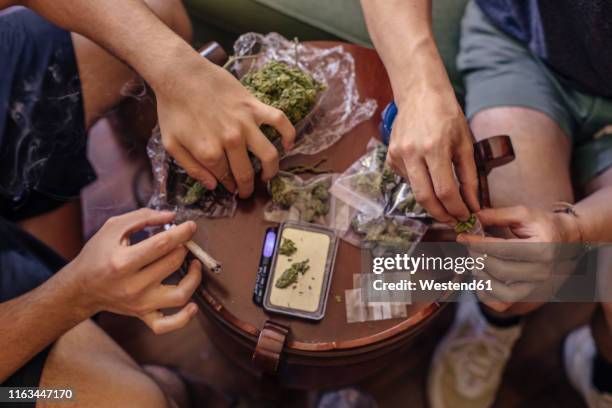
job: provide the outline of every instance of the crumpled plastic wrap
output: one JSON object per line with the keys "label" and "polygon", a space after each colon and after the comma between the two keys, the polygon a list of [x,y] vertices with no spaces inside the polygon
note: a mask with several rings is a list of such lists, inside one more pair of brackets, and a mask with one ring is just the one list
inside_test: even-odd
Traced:
{"label": "crumpled plastic wrap", "polygon": [[[325,89],[318,97],[316,105],[308,115],[295,125],[297,133],[294,148],[288,152],[283,152],[278,141],[277,146],[281,152],[281,158],[298,154],[313,155],[326,149],[335,143],[346,133],[358,124],[372,117],[377,107],[376,101],[372,99],[361,100],[357,87],[354,58],[343,47],[321,48],[288,40],[276,33],[267,34],[247,33],[238,38],[234,46],[235,60],[227,67],[239,78],[273,60],[280,61],[297,66],[311,75],[318,81],[325,85]],[[154,190],[149,206],[155,208],[176,210],[180,219],[193,219],[203,216],[212,218],[233,216],[236,208],[236,196],[220,194],[220,200],[210,202],[203,208],[193,205],[185,206],[172,195],[178,191],[176,187],[167,185],[175,178],[167,173],[178,168],[163,148],[159,128],[154,131],[147,147],[147,151],[152,164],[154,176]],[[253,167],[258,168],[256,159]]]}

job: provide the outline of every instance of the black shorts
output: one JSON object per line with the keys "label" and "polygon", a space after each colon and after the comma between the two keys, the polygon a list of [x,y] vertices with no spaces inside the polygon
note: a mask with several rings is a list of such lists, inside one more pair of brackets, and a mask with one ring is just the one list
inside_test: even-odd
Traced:
{"label": "black shorts", "polygon": [[68,200],[78,197],[81,189],[95,178],[95,173],[87,158],[86,137],[83,102],[77,64],[70,33],[48,22],[33,12],[23,8],[14,8],[0,16],[0,215],[12,220],[29,218],[52,210]]}
{"label": "black shorts", "polygon": [[[64,265],[64,259],[18,227],[14,222],[48,212],[77,197],[84,186],[95,179],[95,173],[86,156],[86,135],[83,102],[77,64],[70,33],[51,24],[33,12],[23,8],[13,8],[0,14],[0,303],[19,296],[39,286]],[[35,357],[0,386],[38,386],[48,349]],[[0,330],[11,330],[3,326]]]}

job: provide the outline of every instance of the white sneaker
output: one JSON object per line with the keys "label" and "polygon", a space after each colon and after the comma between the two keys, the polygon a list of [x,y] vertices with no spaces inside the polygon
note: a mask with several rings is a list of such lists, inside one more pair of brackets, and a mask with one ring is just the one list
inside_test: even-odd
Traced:
{"label": "white sneaker", "polygon": [[563,348],[563,360],[566,373],[571,383],[584,398],[589,408],[612,408],[612,394],[600,392],[593,384],[593,362],[596,351],[595,346],[590,327],[584,326],[573,331],[566,337]]}
{"label": "white sneaker", "polygon": [[512,348],[521,333],[521,325],[505,328],[497,328],[488,323],[479,308],[474,296],[465,294],[461,300],[454,323],[436,349],[430,366],[427,390],[429,403],[432,408],[481,408],[490,407],[493,403],[502,378],[502,374],[511,353]]}

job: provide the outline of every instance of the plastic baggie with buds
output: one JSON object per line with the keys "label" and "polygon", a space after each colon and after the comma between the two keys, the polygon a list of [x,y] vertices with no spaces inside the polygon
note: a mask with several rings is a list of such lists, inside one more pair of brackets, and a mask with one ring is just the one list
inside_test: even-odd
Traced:
{"label": "plastic baggie with buds", "polygon": [[346,230],[342,238],[344,240],[355,246],[365,249],[371,249],[377,256],[388,250],[401,250],[405,253],[410,253],[415,246],[422,238],[427,230],[427,225],[417,220],[404,216],[373,215],[360,212],[354,212],[351,218],[350,228]]}
{"label": "plastic baggie with buds", "polygon": [[348,228],[349,220],[349,207],[338,201],[331,195],[329,190],[337,174],[322,174],[306,179],[292,173],[281,171],[278,175],[268,182],[268,191],[271,197],[264,211],[264,220],[271,222],[280,223],[288,221],[296,221],[323,225],[334,230],[344,231]]}

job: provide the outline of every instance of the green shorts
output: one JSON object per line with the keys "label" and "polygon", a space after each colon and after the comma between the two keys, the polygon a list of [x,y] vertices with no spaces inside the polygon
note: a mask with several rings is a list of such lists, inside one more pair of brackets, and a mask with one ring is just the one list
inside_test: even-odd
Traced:
{"label": "green shorts", "polygon": [[466,90],[465,112],[468,118],[485,109],[500,106],[519,106],[534,109],[551,117],[571,139],[573,144],[573,175],[577,182],[583,186],[597,176],[612,166],[612,127],[605,128],[612,124],[612,99],[587,94],[578,91],[548,68],[544,62],[530,52],[527,46],[502,32],[493,25],[472,0],[467,6],[462,23],[460,50],[457,59],[457,65],[463,77]]}

